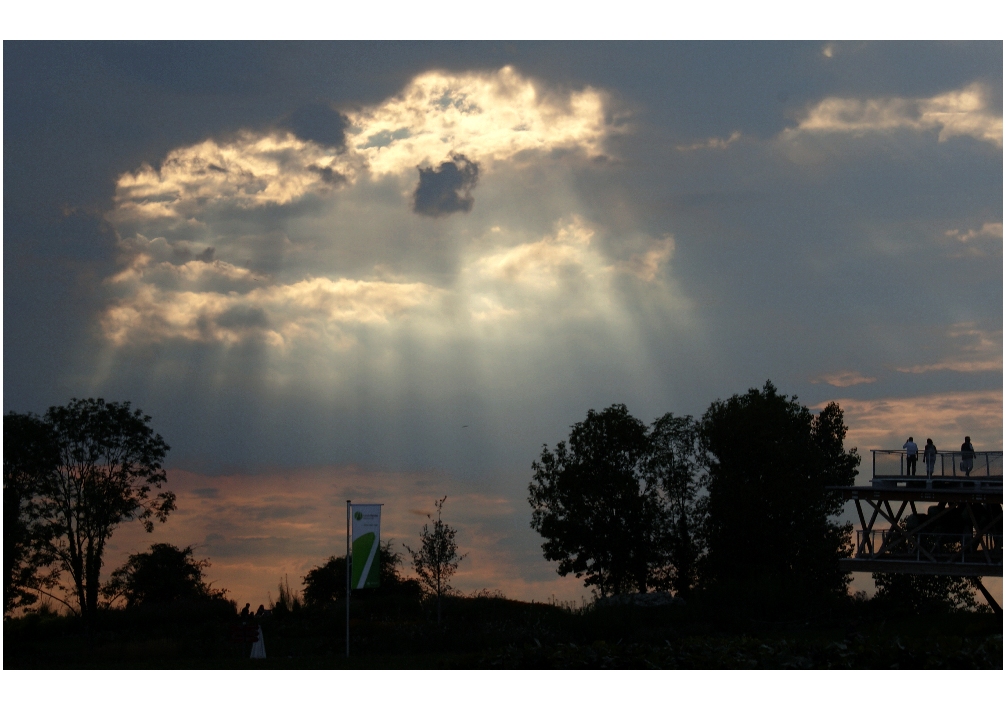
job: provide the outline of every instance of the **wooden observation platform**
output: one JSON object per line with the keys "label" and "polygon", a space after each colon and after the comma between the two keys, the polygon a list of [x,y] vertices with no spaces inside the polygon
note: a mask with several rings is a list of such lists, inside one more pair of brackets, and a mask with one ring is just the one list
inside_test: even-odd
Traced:
{"label": "wooden observation platform", "polygon": [[842,571],[946,575],[974,578],[989,604],[1000,614],[1001,609],[979,580],[984,576],[1003,577],[1003,451],[938,453],[931,472],[920,451],[917,475],[909,475],[905,450],[873,450],[873,474],[871,485],[828,487],[855,503],[860,525],[856,533],[854,556],[840,561]]}

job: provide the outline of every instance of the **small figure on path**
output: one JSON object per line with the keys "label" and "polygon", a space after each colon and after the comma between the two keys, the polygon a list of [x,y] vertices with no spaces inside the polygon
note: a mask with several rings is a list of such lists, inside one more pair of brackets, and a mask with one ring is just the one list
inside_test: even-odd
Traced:
{"label": "small figure on path", "polygon": [[912,476],[916,476],[916,471],[918,455],[918,447],[911,436],[910,436],[903,446],[907,453],[907,475]]}
{"label": "small figure on path", "polygon": [[267,612],[264,605],[260,604],[260,605],[255,613],[255,618],[267,616]]}
{"label": "small figure on path", "polygon": [[965,472],[965,475],[969,477],[974,465],[975,451],[970,439],[970,436],[965,436],[965,440],[961,447],[961,470]]}
{"label": "small figure on path", "polygon": [[241,620],[247,619],[251,617],[250,603],[246,603],[246,604],[240,613]]}
{"label": "small figure on path", "polygon": [[927,476],[931,477],[934,471],[937,453],[937,449],[934,444],[931,438],[927,438],[927,442],[924,451],[923,458],[926,465]]}

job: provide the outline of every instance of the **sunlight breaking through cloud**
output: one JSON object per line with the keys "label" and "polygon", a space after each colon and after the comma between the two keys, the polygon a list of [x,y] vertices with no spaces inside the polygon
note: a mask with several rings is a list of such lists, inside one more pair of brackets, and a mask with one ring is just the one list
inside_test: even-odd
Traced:
{"label": "sunlight breaking through cloud", "polygon": [[[334,352],[359,344],[360,328],[410,327],[414,335],[464,333],[472,323],[509,322],[516,328],[527,319],[559,314],[611,324],[624,319],[620,279],[651,285],[660,282],[674,250],[674,237],[634,233],[625,238],[580,217],[571,184],[566,209],[553,197],[496,212],[489,224],[478,212],[474,190],[499,203],[528,169],[554,171],[554,185],[570,181],[563,160],[591,170],[613,128],[606,120],[606,97],[595,89],[554,93],[507,67],[495,72],[429,72],[416,77],[398,94],[381,103],[345,113],[345,144],[333,146],[299,138],[285,129],[258,134],[245,130],[226,141],[211,140],[170,151],[158,168],[146,164],[120,177],[109,221],[118,232],[122,269],[105,283],[112,299],[100,320],[104,335],[113,348],[164,341],[232,345],[253,340],[283,354],[297,344],[314,343]],[[419,232],[428,242],[416,244],[419,261],[402,252],[403,240]],[[524,224],[526,214],[551,222],[554,230],[544,235]]]}
{"label": "sunlight breaking through cloud", "polygon": [[412,172],[421,163],[437,164],[448,159],[451,153],[462,153],[474,160],[505,160],[526,151],[577,150],[591,157],[601,154],[603,141],[611,129],[605,122],[604,95],[590,88],[564,95],[547,93],[509,66],[496,72],[452,74],[431,72],[415,77],[401,94],[376,107],[350,113],[349,146],[366,158],[373,174]]}

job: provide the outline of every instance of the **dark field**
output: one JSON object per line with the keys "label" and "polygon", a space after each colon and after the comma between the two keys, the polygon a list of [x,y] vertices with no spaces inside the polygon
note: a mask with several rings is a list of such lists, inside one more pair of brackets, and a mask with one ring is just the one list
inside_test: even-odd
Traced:
{"label": "dark field", "polygon": [[1002,619],[991,613],[963,612],[926,617],[904,616],[858,599],[803,618],[762,618],[748,611],[715,609],[697,599],[688,604],[659,607],[612,606],[571,609],[545,603],[524,603],[485,594],[447,599],[443,622],[438,626],[433,608],[412,599],[353,599],[351,627],[352,657],[345,659],[344,607],[339,603],[324,609],[279,610],[262,620],[267,660],[249,660],[249,645],[232,641],[238,617],[226,602],[178,604],[167,607],[104,611],[90,639],[78,618],[36,615],[4,621],[4,668],[68,668],[190,668],[194,669],[281,668],[326,669],[350,668],[569,669],[581,668],[671,669],[834,668],[857,669],[1002,669]]}

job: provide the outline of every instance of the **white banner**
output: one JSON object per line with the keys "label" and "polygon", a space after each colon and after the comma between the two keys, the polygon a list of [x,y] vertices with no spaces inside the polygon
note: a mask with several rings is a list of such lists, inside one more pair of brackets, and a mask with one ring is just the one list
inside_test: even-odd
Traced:
{"label": "white banner", "polygon": [[378,587],[380,583],[380,534],[381,504],[367,504],[361,505],[351,504],[352,532],[352,564],[351,585],[353,589],[358,589]]}

